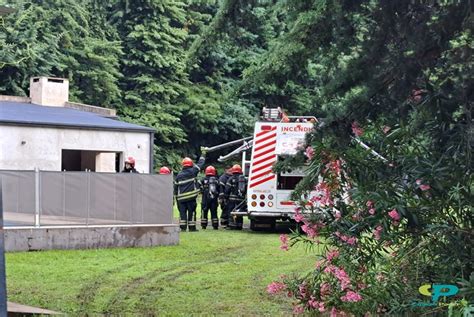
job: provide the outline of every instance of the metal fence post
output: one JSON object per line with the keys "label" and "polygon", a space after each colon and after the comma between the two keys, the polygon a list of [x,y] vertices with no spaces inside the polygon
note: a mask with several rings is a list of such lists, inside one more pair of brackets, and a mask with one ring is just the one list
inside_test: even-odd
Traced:
{"label": "metal fence post", "polygon": [[87,214],[86,223],[87,227],[89,224],[90,210],[91,198],[90,200],[91,192],[90,175],[90,171],[89,171],[85,173],[87,173]]}
{"label": "metal fence post", "polygon": [[0,316],[7,316],[7,297],[6,282],[5,263],[5,259],[4,252],[5,248],[4,241],[3,213],[2,187],[2,180],[0,177]]}
{"label": "metal fence post", "polygon": [[35,227],[40,227],[40,194],[41,196],[40,188],[40,172],[38,168],[36,166],[35,171]]}

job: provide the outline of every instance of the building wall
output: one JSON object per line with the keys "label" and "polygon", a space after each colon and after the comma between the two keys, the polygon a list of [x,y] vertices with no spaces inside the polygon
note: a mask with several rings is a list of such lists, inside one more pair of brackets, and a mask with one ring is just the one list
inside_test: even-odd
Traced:
{"label": "building wall", "polygon": [[[142,173],[149,173],[150,159],[150,133],[122,132],[76,129],[12,126],[0,125],[0,169],[21,170],[30,170],[37,168],[42,170],[61,171],[61,153],[62,149],[95,151],[100,152],[123,152],[123,157],[133,156],[136,160],[136,169]],[[102,171],[115,171],[115,154],[104,153],[108,155],[99,154],[96,158],[96,167]]]}

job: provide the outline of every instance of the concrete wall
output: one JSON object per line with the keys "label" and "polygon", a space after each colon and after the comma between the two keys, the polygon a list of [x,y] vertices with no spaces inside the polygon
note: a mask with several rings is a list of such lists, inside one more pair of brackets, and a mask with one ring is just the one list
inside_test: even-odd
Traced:
{"label": "concrete wall", "polygon": [[125,247],[146,247],[166,245],[177,245],[179,242],[179,226],[171,224],[169,225],[151,225],[127,227],[128,226],[116,226],[64,227],[32,228],[5,228],[5,251],[30,251],[60,249],[87,249],[102,248]]}
{"label": "concrete wall", "polygon": [[[79,150],[85,150],[101,152],[123,152],[124,157],[133,156],[136,160],[136,167],[139,172],[149,173],[150,161],[150,137],[149,133],[103,131],[76,129],[70,129],[38,127],[29,127],[0,125],[0,169],[27,170],[38,168],[42,170],[61,171],[61,153],[62,149]],[[112,169],[111,156],[98,159],[104,161],[99,164],[108,171]]]}

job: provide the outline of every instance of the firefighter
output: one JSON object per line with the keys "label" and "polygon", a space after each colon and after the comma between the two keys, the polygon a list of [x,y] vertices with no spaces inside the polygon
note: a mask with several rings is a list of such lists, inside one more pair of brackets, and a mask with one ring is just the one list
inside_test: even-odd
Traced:
{"label": "firefighter", "polygon": [[162,166],[159,170],[159,174],[163,175],[166,174],[171,174],[171,170],[168,167],[164,166],[163,168]]}
{"label": "firefighter", "polygon": [[138,172],[135,168],[135,159],[131,156],[127,158],[124,163],[124,168],[122,171],[122,173],[138,173]]}
{"label": "firefighter", "polygon": [[205,170],[205,178],[201,182],[202,201],[201,204],[201,228],[206,230],[208,223],[208,213],[210,209],[212,226],[217,231],[219,223],[217,212],[218,205],[219,187],[219,182],[216,170],[213,166],[208,166]]}
{"label": "firefighter", "polygon": [[200,190],[197,178],[198,174],[205,163],[205,150],[202,148],[202,154],[196,166],[189,157],[185,157],[182,161],[182,170],[177,175],[175,181],[174,192],[180,215],[180,227],[182,231],[185,231],[188,227],[190,232],[197,231],[196,226],[196,207],[197,205],[196,200]]}
{"label": "firefighter", "polygon": [[230,167],[226,169],[225,173],[220,176],[219,179],[219,203],[221,207],[221,226],[226,227],[228,223],[229,215],[228,206],[228,202],[225,195],[225,190],[226,184],[228,180],[232,175],[232,167]]}
{"label": "firefighter", "polygon": [[226,184],[225,194],[228,200],[228,205],[229,217],[228,228],[233,229],[241,230],[243,223],[243,216],[236,216],[234,217],[230,215],[230,212],[235,211],[246,211],[246,203],[245,203],[247,184],[247,179],[243,174],[242,169],[240,165],[237,164],[232,167],[232,176],[228,180]]}

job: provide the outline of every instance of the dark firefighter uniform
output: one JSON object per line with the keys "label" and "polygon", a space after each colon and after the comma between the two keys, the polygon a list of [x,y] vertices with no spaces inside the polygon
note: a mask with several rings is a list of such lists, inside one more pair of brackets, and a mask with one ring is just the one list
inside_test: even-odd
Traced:
{"label": "dark firefighter uniform", "polygon": [[183,169],[177,174],[175,181],[174,191],[180,215],[180,227],[184,232],[188,226],[190,231],[196,231],[196,205],[197,207],[196,199],[200,191],[197,177],[201,169],[205,163],[205,158],[203,153],[196,166],[190,158],[184,158],[182,162]]}
{"label": "dark firefighter uniform", "polygon": [[219,201],[221,208],[221,216],[220,221],[222,226],[227,226],[229,217],[228,202],[226,198],[225,192],[226,184],[228,180],[232,175],[231,170],[231,168],[228,168],[225,173],[219,177]]}
{"label": "dark firefighter uniform", "polygon": [[226,184],[225,194],[228,200],[229,220],[228,227],[232,229],[242,229],[243,221],[243,216],[237,216],[233,217],[229,212],[236,211],[246,211],[246,195],[247,179],[243,174],[240,165],[234,165],[232,168],[232,176],[228,180]]}
{"label": "dark firefighter uniform", "polygon": [[212,227],[217,231],[219,223],[217,211],[218,207],[219,183],[217,174],[216,169],[212,166],[208,166],[205,171],[205,178],[201,180],[201,191],[202,195],[201,210],[201,225],[202,229],[206,229],[208,224],[208,214],[210,210],[211,216]]}

